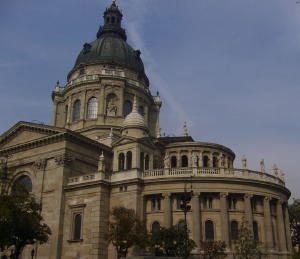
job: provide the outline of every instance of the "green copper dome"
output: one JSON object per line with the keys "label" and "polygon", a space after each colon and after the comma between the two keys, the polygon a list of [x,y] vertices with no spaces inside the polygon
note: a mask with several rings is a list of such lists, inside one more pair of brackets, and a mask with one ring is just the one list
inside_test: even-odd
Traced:
{"label": "green copper dome", "polygon": [[90,43],[85,43],[75,63],[74,67],[70,73],[71,73],[80,66],[84,65],[99,64],[105,64],[118,65],[127,68],[131,69],[138,73],[140,77],[144,78],[148,86],[148,79],[144,71],[144,66],[142,61],[140,57],[141,52],[138,50],[134,50],[126,41],[127,37],[125,31],[121,26],[122,14],[114,2],[110,7],[105,10],[104,15],[104,26],[100,26],[99,30],[97,34],[97,39]]}

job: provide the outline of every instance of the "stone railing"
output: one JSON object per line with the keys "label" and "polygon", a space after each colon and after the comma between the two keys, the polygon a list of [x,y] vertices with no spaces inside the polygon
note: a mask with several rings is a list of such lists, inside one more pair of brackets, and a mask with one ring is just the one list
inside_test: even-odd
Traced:
{"label": "stone railing", "polygon": [[78,184],[89,183],[89,182],[100,181],[100,180],[105,181],[110,181],[110,176],[107,174],[101,172],[97,172],[97,173],[90,174],[78,176],[68,178],[68,181],[67,185],[70,186]]}
{"label": "stone railing", "polygon": [[283,178],[277,177],[269,174],[251,170],[245,169],[239,169],[211,168],[172,168],[168,169],[157,169],[142,171],[135,169],[118,172],[110,173],[112,174],[100,172],[84,175],[73,177],[68,178],[68,186],[93,182],[100,181],[113,182],[117,182],[126,180],[139,179],[149,180],[153,179],[176,178],[188,178],[186,177],[195,178],[207,177],[218,178],[231,178],[260,181],[272,183],[280,185],[285,187],[285,182]]}
{"label": "stone railing", "polygon": [[[58,88],[56,87],[55,91],[61,91],[69,87],[71,87],[75,86],[84,82],[85,83],[96,82],[100,80],[101,78],[106,77],[110,77],[125,78],[125,72],[123,71],[115,70],[103,69],[100,74],[87,75],[81,76],[73,80],[70,80],[67,84],[65,88],[62,87]],[[127,79],[126,82],[130,85],[132,85],[138,87],[144,88],[146,89],[145,85],[138,81],[130,79]]]}
{"label": "stone railing", "polygon": [[214,168],[172,168],[168,169],[159,169],[147,170],[142,173],[142,178],[145,179],[171,178],[176,177],[215,177],[234,178],[238,178],[251,180],[255,180],[274,183],[284,186],[285,184],[284,179],[265,173],[250,170],[246,169],[236,169]]}

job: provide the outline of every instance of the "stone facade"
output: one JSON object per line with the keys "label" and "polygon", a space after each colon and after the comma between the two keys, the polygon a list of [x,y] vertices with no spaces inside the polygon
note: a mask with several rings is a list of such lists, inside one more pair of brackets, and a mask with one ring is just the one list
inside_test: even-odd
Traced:
{"label": "stone facade", "polygon": [[[7,192],[11,191],[16,181],[25,176],[29,178],[32,184],[32,192],[42,204],[42,214],[46,223],[51,227],[52,234],[47,244],[28,247],[23,251],[22,258],[30,258],[30,252],[33,247],[36,252],[36,258],[75,258],[108,259],[117,258],[114,250],[105,240],[109,218],[109,212],[113,207],[121,205],[135,210],[141,219],[145,221],[150,232],[154,224],[167,227],[181,223],[184,217],[179,207],[180,198],[185,189],[192,191],[191,210],[187,216],[187,223],[197,247],[193,252],[196,255],[201,253],[200,241],[209,239],[224,240],[227,245],[229,258],[233,249],[235,225],[239,226],[245,217],[266,258],[289,258],[291,248],[287,202],[291,194],[285,186],[284,177],[277,172],[273,175],[263,171],[259,172],[248,169],[244,159],[242,170],[233,167],[235,156],[233,151],[222,145],[195,141],[187,133],[186,128],[183,136],[175,137],[160,137],[159,114],[162,103],[158,94],[152,97],[138,52],[125,44],[126,37],[120,26],[122,16],[114,2],[104,13],[105,24],[98,32],[98,38],[95,42],[85,45],[74,67],[68,76],[68,83],[64,86],[57,85],[52,93],[53,105],[53,126],[24,122],[19,122],[0,137],[0,157],[7,159],[9,170],[9,182]],[[104,48],[113,49],[114,44],[121,42],[122,46],[106,56],[97,57],[94,47],[96,43]],[[137,64],[132,64],[130,55],[137,59]],[[88,59],[83,55],[90,55]]]}

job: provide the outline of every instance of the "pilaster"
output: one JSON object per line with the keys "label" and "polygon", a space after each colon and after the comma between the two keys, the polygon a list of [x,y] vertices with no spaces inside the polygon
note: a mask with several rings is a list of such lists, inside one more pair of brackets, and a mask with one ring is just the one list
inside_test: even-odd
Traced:
{"label": "pilaster", "polygon": [[290,253],[292,250],[292,242],[291,237],[290,222],[289,217],[288,206],[289,205],[285,204],[284,208],[285,214],[284,212],[285,216],[285,219],[284,217],[285,223],[285,228],[287,249]]}
{"label": "pilaster", "polygon": [[164,195],[163,193],[164,201],[164,227],[168,228],[172,226],[172,210],[171,197],[171,193],[165,193]]}
{"label": "pilaster", "polygon": [[282,206],[283,202],[281,200],[277,200],[276,205],[276,222],[278,235],[279,251],[286,251],[286,247],[285,232],[283,214],[283,210]]}
{"label": "pilaster", "polygon": [[200,201],[199,199],[200,193],[194,193],[192,197],[192,205],[193,223],[193,239],[195,242],[198,248],[200,248],[200,243],[202,235],[201,230],[201,218],[200,205]]}
{"label": "pilaster", "polygon": [[222,239],[226,244],[228,248],[229,246],[229,218],[228,213],[227,198],[228,194],[226,193],[220,193],[220,202],[221,212],[220,217],[221,215],[221,229]]}
{"label": "pilaster", "polygon": [[253,234],[253,215],[251,203],[252,195],[250,194],[245,194],[244,196],[245,212],[245,216],[248,223],[249,228],[252,234]]}
{"label": "pilaster", "polygon": [[267,252],[273,248],[273,238],[272,221],[270,207],[270,197],[266,197],[268,196],[264,197],[264,222],[265,240],[265,248]]}

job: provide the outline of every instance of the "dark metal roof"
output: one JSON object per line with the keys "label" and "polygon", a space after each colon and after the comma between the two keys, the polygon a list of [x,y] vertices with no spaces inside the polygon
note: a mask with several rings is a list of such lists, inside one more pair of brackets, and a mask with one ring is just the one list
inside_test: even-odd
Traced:
{"label": "dark metal roof", "polygon": [[144,65],[140,57],[141,53],[139,50],[134,50],[126,41],[126,32],[121,26],[122,14],[118,7],[113,3],[110,8],[107,8],[104,13],[104,25],[100,26],[99,30],[97,34],[97,39],[90,43],[84,43],[83,48],[78,56],[74,67],[69,75],[75,70],[82,65],[100,64],[117,65],[126,68],[131,69],[138,73],[140,78],[144,78],[147,86],[149,83],[148,79],[145,74],[144,69]]}

